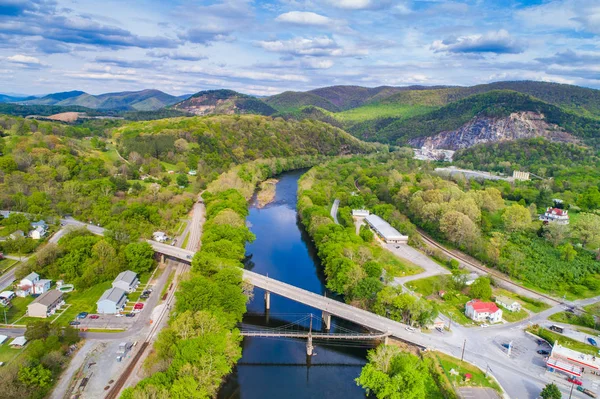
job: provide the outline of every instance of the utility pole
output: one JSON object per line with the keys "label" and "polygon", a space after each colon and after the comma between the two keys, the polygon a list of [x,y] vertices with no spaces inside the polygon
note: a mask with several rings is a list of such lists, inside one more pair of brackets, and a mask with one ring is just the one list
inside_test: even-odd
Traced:
{"label": "utility pole", "polygon": [[464,357],[465,348],[466,344],[466,340],[465,338],[463,345],[461,357],[461,362],[463,361]]}

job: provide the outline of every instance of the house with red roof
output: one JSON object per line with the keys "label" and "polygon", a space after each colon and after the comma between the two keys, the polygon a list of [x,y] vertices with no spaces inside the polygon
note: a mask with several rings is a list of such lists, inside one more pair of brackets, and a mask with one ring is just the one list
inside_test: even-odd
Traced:
{"label": "house with red roof", "polygon": [[474,299],[466,303],[465,310],[465,315],[473,320],[477,322],[484,322],[497,323],[502,320],[502,310],[498,308],[496,304],[492,302],[484,302],[478,299]]}
{"label": "house with red roof", "polygon": [[552,207],[548,207],[546,211],[543,215],[540,215],[539,220],[540,220],[546,223],[569,224],[568,210],[561,209]]}

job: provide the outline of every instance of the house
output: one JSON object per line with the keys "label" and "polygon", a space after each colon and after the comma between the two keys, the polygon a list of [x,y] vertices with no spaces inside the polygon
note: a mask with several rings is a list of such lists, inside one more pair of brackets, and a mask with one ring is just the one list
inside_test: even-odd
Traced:
{"label": "house", "polygon": [[122,289],[113,287],[105,291],[97,302],[97,313],[104,314],[114,314],[118,313],[123,310],[127,301],[126,292]]}
{"label": "house", "polygon": [[45,292],[28,305],[27,314],[29,317],[33,317],[46,318],[53,315],[65,302],[64,301],[63,293],[57,290],[53,290]]}
{"label": "house", "polygon": [[474,299],[466,303],[465,310],[465,315],[473,320],[477,322],[483,322],[488,321],[491,323],[496,323],[502,321],[502,310],[498,308],[496,304],[492,302],[484,302],[478,299]]}
{"label": "house", "polygon": [[28,237],[33,239],[38,240],[44,237],[47,233],[47,231],[41,227],[39,226],[37,227],[36,227],[28,233]]}
{"label": "house", "polygon": [[26,345],[27,339],[23,336],[18,336],[11,341],[10,346],[14,348],[21,348]]}
{"label": "house", "polygon": [[520,303],[507,297],[503,296],[497,296],[495,299],[495,303],[512,312],[516,312],[521,310],[522,307]]}
{"label": "house", "polygon": [[9,238],[13,240],[15,240],[18,238],[22,238],[26,236],[22,230],[17,230],[15,231],[9,235]]}
{"label": "house", "polygon": [[9,217],[11,213],[11,212],[7,210],[3,210],[1,211],[0,212],[0,216],[1,216],[5,219]]}
{"label": "house", "polygon": [[33,285],[33,294],[42,294],[50,290],[52,280],[48,279],[41,279]]}
{"label": "house", "polygon": [[9,301],[15,297],[16,296],[14,292],[12,291],[4,291],[0,293],[0,300]]}
{"label": "house", "polygon": [[45,231],[47,231],[48,227],[48,226],[44,220],[39,220],[41,221],[33,222],[31,224],[32,228],[38,228],[38,227],[44,230]]}
{"label": "house", "polygon": [[360,209],[354,209],[356,210],[352,210],[352,216],[357,217],[365,217],[369,216],[370,212],[368,210]]}
{"label": "house", "polygon": [[166,233],[159,231],[157,231],[153,233],[153,240],[161,243],[167,241],[169,237],[166,234]]}
{"label": "house", "polygon": [[132,292],[136,289],[139,284],[139,279],[137,278],[137,274],[131,271],[127,270],[128,271],[121,272],[115,279],[111,285],[115,288],[119,288],[127,292]]}
{"label": "house", "polygon": [[17,296],[24,297],[34,293],[34,286],[40,279],[38,273],[32,272],[20,281],[17,292]]}
{"label": "house", "polygon": [[569,224],[569,220],[568,211],[558,208],[548,207],[546,211],[543,215],[540,215],[539,220],[540,220],[546,223]]}

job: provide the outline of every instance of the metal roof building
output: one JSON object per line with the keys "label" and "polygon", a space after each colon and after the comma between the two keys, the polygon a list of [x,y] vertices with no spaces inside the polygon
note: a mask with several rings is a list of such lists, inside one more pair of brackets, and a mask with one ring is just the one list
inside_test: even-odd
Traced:
{"label": "metal roof building", "polygon": [[115,288],[119,288],[127,292],[131,292],[135,290],[139,284],[139,281],[137,277],[137,273],[132,271],[128,270],[127,271],[121,272],[115,279],[111,285]]}
{"label": "metal roof building", "polygon": [[387,243],[406,243],[408,240],[408,236],[403,235],[388,223],[380,217],[371,213],[370,215],[366,216],[365,219],[370,227]]}
{"label": "metal roof building", "polygon": [[122,289],[113,287],[105,291],[97,302],[97,313],[104,314],[115,314],[121,311],[124,307],[127,301],[126,292]]}

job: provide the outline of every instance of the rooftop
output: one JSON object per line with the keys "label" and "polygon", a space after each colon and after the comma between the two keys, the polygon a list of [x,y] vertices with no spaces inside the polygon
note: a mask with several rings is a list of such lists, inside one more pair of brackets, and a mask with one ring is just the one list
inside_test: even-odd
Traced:
{"label": "rooftop", "polygon": [[550,214],[560,216],[567,216],[568,212],[569,211],[557,208],[551,208],[551,207],[547,209],[546,214]]}
{"label": "rooftop", "polygon": [[371,213],[370,215],[366,216],[365,220],[373,227],[377,230],[380,235],[387,239],[401,239],[405,237],[388,223],[380,217]]}
{"label": "rooftop", "polygon": [[600,359],[595,356],[586,354],[561,346],[557,341],[554,345],[550,357],[553,358],[563,358],[575,363],[580,364],[585,367],[590,367],[600,371]]}
{"label": "rooftop", "polygon": [[123,298],[126,294],[127,293],[123,290],[119,288],[114,288],[114,287],[105,291],[102,295],[98,301],[99,302],[106,300],[111,301],[115,303],[119,303]]}
{"label": "rooftop", "polygon": [[515,300],[505,296],[496,296],[495,300],[496,302],[500,302],[506,304],[512,304],[516,302]]}
{"label": "rooftop", "polygon": [[14,338],[12,342],[10,344],[11,346],[15,345],[16,346],[24,346],[27,341],[27,340],[24,336],[20,336],[15,338]]}
{"label": "rooftop", "polygon": [[484,312],[493,313],[499,310],[499,309],[495,303],[491,302],[484,302],[480,300],[476,299],[475,299],[468,302],[467,301],[467,305],[470,305],[475,311],[479,313]]}
{"label": "rooftop", "polygon": [[114,282],[123,281],[127,283],[127,284],[131,284],[135,281],[137,277],[136,273],[129,270],[122,272],[115,278]]}
{"label": "rooftop", "polygon": [[39,275],[37,273],[33,272],[29,274],[23,278],[30,281],[31,281],[39,279]]}
{"label": "rooftop", "polygon": [[57,290],[51,290],[42,294],[33,301],[32,304],[38,303],[43,305],[50,306],[63,296],[62,292],[61,292]]}

